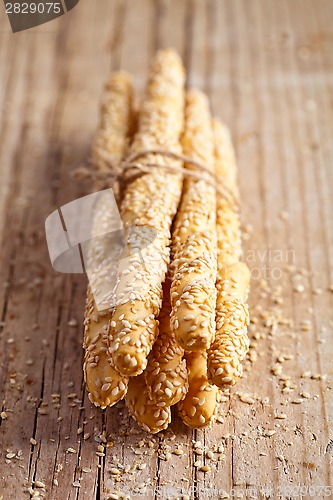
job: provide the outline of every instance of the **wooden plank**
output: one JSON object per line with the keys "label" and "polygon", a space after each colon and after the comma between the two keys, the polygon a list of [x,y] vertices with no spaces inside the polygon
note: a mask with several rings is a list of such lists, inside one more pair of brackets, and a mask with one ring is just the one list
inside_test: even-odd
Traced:
{"label": "wooden plank", "polygon": [[123,42],[121,45],[119,66],[133,75],[137,95],[140,96],[143,92],[147,77],[147,71],[154,48],[155,39],[153,30],[152,30],[154,18],[154,11],[152,2],[146,1],[128,2],[127,6],[125,23],[124,27]]}
{"label": "wooden plank", "polygon": [[156,38],[155,43],[156,49],[159,49],[171,47],[178,51],[183,58],[185,54],[186,35],[187,31],[186,24],[187,19],[186,15],[188,11],[189,7],[186,2],[179,2],[176,0],[158,0],[156,3]]}
{"label": "wooden plank", "polygon": [[[9,427],[1,426],[3,447],[22,451],[23,464],[17,461],[6,463],[7,475],[3,477],[7,493],[14,497],[21,494],[30,471],[33,448],[28,440],[33,436],[37,410],[42,396],[43,376],[43,356],[46,322],[42,326],[42,330],[36,334],[43,287],[45,252],[40,225],[36,226],[36,211],[40,214],[40,207],[48,204],[49,191],[40,191],[40,181],[45,164],[45,159],[49,153],[49,138],[54,124],[49,118],[54,111],[55,99],[52,103],[54,85],[52,75],[54,59],[45,59],[45,54],[52,54],[57,40],[55,35],[44,37],[39,33],[32,37],[22,32],[18,37],[18,57],[23,61],[27,61],[21,67],[19,58],[13,68],[13,80],[18,82],[19,96],[13,104],[13,114],[21,117],[19,122],[10,122],[9,127],[15,123],[15,127],[6,145],[13,147],[15,153],[6,157],[11,163],[12,180],[7,200],[6,230],[3,272],[8,273],[8,294],[4,296],[6,302],[3,311],[4,328],[1,339],[5,346],[0,366],[6,370],[1,389],[4,409],[8,409]],[[41,65],[45,66],[43,76],[39,75]],[[55,309],[48,316],[51,325]],[[36,206],[32,201],[37,198],[40,204]],[[12,237],[8,239],[8,227],[12,233]],[[12,339],[12,343],[6,344],[7,339]],[[19,104],[22,97],[24,105]],[[52,304],[49,297],[48,307]],[[8,259],[11,263],[8,267]]]}
{"label": "wooden plank", "polygon": [[[285,187],[281,178],[279,139],[280,127],[286,127],[285,123],[276,124],[278,114],[273,111],[280,98],[279,88],[275,90],[274,81],[268,68],[271,58],[267,48],[270,36],[274,36],[274,16],[278,16],[281,7],[274,6],[274,10],[269,12],[269,30],[265,29],[267,11],[257,1],[247,5],[242,18],[243,29],[247,29],[247,38],[244,42],[244,75],[239,84],[240,101],[245,103],[245,109],[251,108],[247,113],[240,110],[240,116],[252,116],[252,126],[255,132],[254,137],[258,168],[257,173],[258,197],[253,198],[260,200],[261,223],[259,231],[255,222],[255,260],[252,271],[254,276],[266,280],[265,286],[270,295],[276,286],[284,284],[283,280],[276,280],[275,276],[288,264],[289,248],[286,239],[285,222],[279,215],[286,209],[284,197]],[[275,415],[287,414],[284,407],[277,378],[273,377],[271,369],[280,353],[293,354],[289,331],[277,342],[274,334],[260,323],[256,327],[265,337],[258,342],[260,349],[259,353],[263,353],[254,368],[260,372],[256,375],[250,371],[245,391],[252,392],[255,386],[259,399],[255,407],[255,424],[264,430],[262,436],[251,427],[248,438],[244,436],[242,446],[236,440],[235,463],[239,464],[235,472],[235,483],[243,488],[250,484],[266,488],[274,487],[285,479],[279,475],[286,473],[286,462],[278,460],[277,456],[285,456],[285,449],[288,448],[284,428],[284,421],[275,419]],[[291,297],[288,285],[283,287],[283,296],[287,305],[282,314],[289,319],[291,303]],[[254,292],[252,300],[260,301],[261,306],[264,311],[272,307],[272,301],[270,296],[266,298]],[[243,419],[237,421],[236,436],[244,426]],[[240,457],[244,452],[244,446],[247,450],[245,464],[241,466]],[[260,254],[268,250],[271,252],[260,262],[259,258]],[[277,433],[271,437],[265,437],[267,429]],[[281,256],[281,262],[275,262],[275,256],[278,252]],[[246,140],[243,149],[244,154],[249,146]],[[296,375],[289,373],[289,364],[287,363],[287,375]],[[254,67],[251,63],[255,57],[256,63]],[[260,463],[261,469],[256,468],[256,463]],[[265,384],[260,380],[260,376],[264,378]],[[253,282],[254,288],[259,280]],[[248,78],[252,83],[247,86]],[[245,172],[241,178],[246,179]],[[267,403],[262,405],[266,398]],[[290,417],[288,413],[288,425]],[[241,407],[237,405],[240,412]]]}
{"label": "wooden plank", "polygon": [[[2,73],[1,108],[2,113],[1,126],[1,138],[0,153],[2,161],[2,180],[0,188],[0,236],[3,229],[4,221],[4,213],[7,197],[9,192],[12,173],[11,167],[15,153],[15,147],[20,130],[21,118],[22,118],[21,111],[25,98],[23,90],[24,82],[24,74],[27,64],[27,55],[23,48],[27,41],[25,34],[13,42],[11,33],[4,32],[1,37],[2,41],[1,45],[4,49],[5,53],[1,60]],[[7,52],[8,56],[4,57]],[[12,61],[11,65],[8,61]],[[13,105],[17,102],[17,106]]]}
{"label": "wooden plank", "polygon": [[[297,164],[302,188],[303,222],[306,232],[303,247],[305,256],[306,268],[309,272],[309,279],[306,287],[308,308],[306,312],[311,324],[310,334],[304,343],[300,359],[307,365],[313,363],[319,373],[327,374],[331,372],[331,364],[332,346],[329,331],[332,326],[332,295],[329,290],[330,263],[327,251],[327,239],[332,237],[332,228],[328,221],[332,219],[332,211],[326,210],[322,193],[325,183],[321,158],[322,139],[318,129],[318,119],[307,112],[300,113],[301,108],[307,108],[309,100],[317,101],[326,91],[324,81],[320,78],[321,72],[319,54],[316,48],[316,42],[312,40],[315,27],[313,9],[308,1],[309,17],[301,24],[296,17],[294,21],[301,43],[309,43],[309,57],[305,57],[304,48],[297,46],[297,56],[294,60],[295,72],[302,83],[298,83],[298,105],[295,113],[299,118],[298,136],[300,143],[300,156]],[[304,411],[304,435],[309,437],[309,443],[306,448],[305,463],[314,463],[316,476],[314,482],[310,471],[306,471],[306,479],[317,484],[330,484],[332,480],[331,468],[327,466],[330,459],[325,452],[330,442],[331,430],[332,401],[326,397],[328,383],[322,379],[315,386],[306,379],[302,385],[307,387],[310,393],[317,392],[316,404]],[[318,296],[316,290],[323,290]],[[314,353],[311,360],[309,354]],[[313,421],[314,414],[318,417]]]}

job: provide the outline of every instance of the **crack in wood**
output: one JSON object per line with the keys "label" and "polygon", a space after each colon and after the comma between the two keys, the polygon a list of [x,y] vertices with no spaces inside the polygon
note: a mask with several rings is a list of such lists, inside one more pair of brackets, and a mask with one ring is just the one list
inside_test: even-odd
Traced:
{"label": "crack in wood", "polygon": [[331,438],[329,442],[327,445],[325,450],[325,454],[329,454],[333,459],[333,441]]}
{"label": "crack in wood", "polygon": [[[34,439],[36,437],[38,418],[38,411],[41,406],[43,399],[44,395],[45,373],[45,358],[43,362],[41,384],[41,388],[39,402],[35,410],[35,415],[32,435]],[[31,486],[32,486],[36,478],[38,463],[38,458],[40,457],[41,443],[39,443],[37,453],[36,459],[34,465],[31,481]],[[33,453],[30,453],[28,471],[28,477],[30,477],[32,468]]]}

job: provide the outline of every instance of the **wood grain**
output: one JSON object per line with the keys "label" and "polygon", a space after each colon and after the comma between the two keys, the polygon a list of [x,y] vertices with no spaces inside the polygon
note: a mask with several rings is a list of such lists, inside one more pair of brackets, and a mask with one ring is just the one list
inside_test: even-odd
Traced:
{"label": "wood grain", "polygon": [[[309,490],[309,487],[332,486],[333,437],[332,430],[333,402],[332,342],[333,230],[333,87],[333,8],[330,0],[233,0],[99,0],[81,1],[74,10],[44,26],[12,35],[1,4],[0,31],[0,172],[0,236],[1,240],[0,291],[0,399],[2,415],[0,422],[0,495],[4,500],[29,498],[25,491],[37,480],[45,483],[45,490],[36,487],[46,499],[107,499],[112,494],[128,493],[132,498],[178,497],[205,498],[205,492],[213,498],[244,497],[251,492],[258,498],[325,498],[324,490]],[[43,229],[46,217],[57,207],[89,192],[90,186],[75,184],[70,174],[87,157],[98,118],[99,103],[103,85],[110,71],[122,68],[132,72],[139,98],[144,87],[148,64],[156,49],[173,45],[183,57],[188,73],[188,86],[198,86],[210,95],[213,112],[231,127],[237,153],[244,228],[244,257],[252,271],[250,350],[243,379],[224,398],[220,409],[221,421],[208,430],[193,431],[185,427],[176,415],[169,430],[161,436],[150,436],[138,429],[122,403],[103,413],[91,405],[85,392],[82,374],[82,321],[86,282],[84,275],[63,275],[51,270]],[[195,454],[193,441],[201,441],[205,454]],[[195,466],[198,461],[211,467],[205,474]],[[253,405],[244,403],[246,393],[254,399]],[[172,453],[178,447],[184,454]]]}

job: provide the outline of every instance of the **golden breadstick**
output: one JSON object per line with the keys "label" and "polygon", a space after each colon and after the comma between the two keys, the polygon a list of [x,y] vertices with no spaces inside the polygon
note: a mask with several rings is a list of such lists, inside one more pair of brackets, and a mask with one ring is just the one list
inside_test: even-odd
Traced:
{"label": "golden breadstick", "polygon": [[144,373],[138,376],[130,378],[127,393],[125,397],[126,404],[131,415],[144,430],[148,432],[155,433],[159,432],[167,428],[171,420],[171,412],[170,407],[161,406],[153,402],[150,398],[148,388],[146,384]]}
{"label": "golden breadstick", "polygon": [[[185,179],[182,199],[175,223],[172,237],[173,259],[171,267],[173,274],[171,289],[171,326],[180,345],[187,350],[196,351],[207,349],[213,340],[215,329],[216,290],[215,285],[217,269],[216,240],[216,189],[203,180],[197,180],[190,177]],[[214,147],[210,113],[208,101],[205,95],[195,89],[187,94],[185,129],[182,142],[184,153],[200,161],[213,172],[215,168],[214,159]],[[202,172],[203,177],[210,175]],[[191,169],[191,164],[185,167]]]}
{"label": "golden breadstick", "polygon": [[[84,326],[85,325],[83,349],[85,349],[84,366],[84,376],[90,400],[94,404],[103,408],[114,404],[123,397],[127,389],[127,379],[119,374],[112,366],[109,351],[109,323],[111,316],[110,310],[98,311],[89,286],[87,295]],[[97,169],[102,170],[108,168],[104,162],[105,152],[113,161],[120,161],[125,154],[133,121],[132,96],[133,92],[131,81],[124,73],[115,73],[109,80],[106,87],[106,94],[102,110],[101,124],[94,143],[92,151]],[[106,271],[114,268],[108,261],[111,246],[102,240],[92,239],[92,244],[89,250],[89,280],[93,287],[98,286]],[[95,209],[92,231],[92,238],[102,233],[101,228],[112,226],[113,213],[103,208],[103,194],[102,194]]]}
{"label": "golden breadstick", "polygon": [[[247,265],[239,261],[241,250],[241,242],[240,223],[238,214],[228,201],[218,196],[217,210],[218,258],[218,273],[216,285],[217,290],[216,331],[215,339],[208,352],[208,371],[211,381],[220,388],[235,384],[242,373],[242,367],[241,362],[244,358],[249,348],[249,340],[247,334],[247,327],[249,320],[248,307],[246,303],[250,278],[250,273]],[[224,180],[225,184],[237,198],[238,194],[236,179],[237,171],[229,130],[215,119],[213,123],[215,139],[216,174]]]}
{"label": "golden breadstick", "polygon": [[197,352],[192,352],[186,351],[185,355],[188,372],[189,386],[185,399],[178,403],[178,408],[183,421],[188,426],[196,428],[206,426],[214,421],[217,409],[217,404],[219,396],[219,391],[217,387],[209,383],[207,376],[207,351]]}
{"label": "golden breadstick", "polygon": [[146,381],[151,399],[156,403],[163,403],[164,406],[172,406],[185,397],[188,387],[188,379],[185,359],[183,359],[184,351],[178,344],[170,327],[170,313],[171,309],[170,300],[170,281],[168,278],[163,287],[163,302],[161,311],[159,317],[159,334],[148,357],[148,365],[144,372]]}
{"label": "golden breadstick", "polygon": [[[122,221],[126,227],[141,226],[150,228],[156,232],[156,237],[148,247],[144,249],[146,236],[138,232],[134,244],[137,249],[144,248],[143,252],[132,253],[131,257],[121,260],[118,273],[119,283],[116,293],[116,305],[111,324],[112,330],[110,350],[114,365],[120,373],[126,376],[134,376],[143,372],[147,365],[147,357],[157,336],[157,317],[161,308],[162,286],[169,261],[169,253],[170,227],[180,199],[182,186],[182,175],[178,173],[170,173],[167,169],[151,167],[151,171],[130,183],[126,188],[121,208]],[[130,152],[134,153],[153,148],[162,148],[169,151],[181,152],[180,137],[183,127],[184,97],[184,71],[178,55],[171,50],[159,51],[152,64],[145,98],[139,115],[138,128]],[[170,165],[170,159],[163,155],[152,154],[141,157],[140,163],[144,165],[151,163],[163,165]],[[181,162],[172,160],[172,165],[181,166]]]}
{"label": "golden breadstick", "polygon": [[128,379],[120,375],[112,366],[107,352],[109,327],[108,322],[110,316],[110,312],[99,313],[96,309],[93,297],[88,288],[86,305],[85,334],[84,347],[86,350],[84,364],[84,377],[89,394],[88,395],[89,399],[95,406],[99,406],[103,409],[114,404],[118,401],[123,398],[127,390]]}

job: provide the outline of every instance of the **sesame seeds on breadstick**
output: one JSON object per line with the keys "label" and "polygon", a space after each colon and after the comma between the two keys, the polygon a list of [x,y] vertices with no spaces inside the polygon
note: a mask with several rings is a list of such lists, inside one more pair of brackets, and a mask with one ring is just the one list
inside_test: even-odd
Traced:
{"label": "sesame seeds on breadstick", "polygon": [[93,296],[88,288],[86,307],[85,332],[84,348],[86,349],[84,364],[84,377],[87,387],[89,400],[96,406],[100,406],[103,409],[108,406],[112,406],[124,397],[127,390],[127,379],[119,374],[112,366],[107,352],[109,327],[108,322],[109,313],[100,314],[96,309]]}
{"label": "sesame seeds on breadstick", "polygon": [[163,303],[159,318],[159,333],[152,350],[148,358],[148,365],[144,372],[146,381],[151,399],[156,403],[162,403],[166,406],[172,406],[185,397],[188,387],[188,377],[185,359],[183,359],[184,351],[178,344],[170,327],[170,313],[171,309],[170,302],[170,279],[164,283],[163,290]]}
{"label": "sesame seeds on breadstick", "polygon": [[[83,346],[85,353],[83,370],[90,401],[101,408],[105,408],[114,404],[123,397],[127,389],[127,379],[121,375],[113,368],[108,350],[110,329],[109,323],[111,316],[110,310],[99,311],[95,302],[91,287],[89,286],[87,293],[84,326],[84,339]],[[132,125],[133,113],[132,105],[133,93],[131,81],[125,73],[115,73],[109,79],[106,88],[102,110],[101,123],[93,145],[92,152],[96,168],[102,170],[108,167],[102,162],[106,152],[114,161],[119,161],[124,157],[129,140]],[[104,224],[108,227],[112,226],[114,214],[110,205],[104,205],[105,193],[99,199],[93,215],[92,236],[88,257],[90,271],[88,271],[90,284],[93,288],[97,288],[102,280],[108,280],[111,276],[104,276],[114,268],[110,263],[110,247],[105,239],[101,241],[93,237],[100,234]]]}
{"label": "sesame seeds on breadstick", "polygon": [[217,387],[209,383],[207,376],[207,351],[200,352],[196,351],[192,352],[187,351],[185,354],[188,372],[189,386],[185,399],[179,402],[178,405],[181,417],[185,424],[190,427],[197,428],[203,427],[208,425],[214,421],[217,410],[217,406],[219,395],[219,391]]}
{"label": "sesame seeds on breadstick", "polygon": [[[208,348],[213,340],[215,331],[215,320],[216,290],[215,285],[217,269],[216,240],[216,189],[204,180],[209,174],[202,172],[203,179],[199,180],[189,177],[185,179],[182,200],[174,224],[172,247],[173,251],[171,297],[172,310],[171,315],[171,326],[181,347],[191,351],[200,351]],[[192,90],[187,94],[185,127],[182,143],[185,154],[199,160],[213,173],[215,168],[214,159],[214,144],[208,100],[204,94],[197,90]],[[190,165],[185,166],[190,169]]]}
{"label": "sesame seeds on breadstick", "polygon": [[[124,168],[141,167],[142,172],[124,177],[119,183],[121,220],[112,220],[112,209],[105,209],[103,195],[95,207],[92,240],[107,227],[123,226],[126,241],[117,258],[118,246],[103,239],[87,254],[93,265],[87,269],[90,285],[87,292],[84,343],[85,352],[84,375],[91,402],[103,409],[114,404],[124,397],[130,414],[144,430],[154,434],[167,428],[171,420],[171,406],[176,405],[185,424],[192,428],[205,427],[215,420],[220,390],[235,384],[242,373],[242,362],[249,347],[247,328],[249,320],[247,301],[250,275],[247,265],[241,262],[241,235],[239,214],[230,198],[221,196],[221,190],[211,182],[215,175],[219,177],[233,200],[238,200],[237,169],[229,132],[220,122],[211,119],[208,98],[197,89],[184,93],[184,70],[177,54],[169,49],[158,52],[151,66],[146,91],[138,117],[137,130],[131,143],[133,132],[132,87],[125,73],[117,73],[108,81],[102,107],[100,127],[95,138],[92,154],[98,173],[95,188],[99,188],[98,178],[104,178],[113,164]],[[196,162],[196,166],[184,156],[177,158],[177,153],[186,155]],[[184,159],[187,176],[181,167]],[[156,153],[146,153],[150,150],[161,150]]]}
{"label": "sesame seeds on breadstick", "polygon": [[[131,255],[127,262],[125,258],[120,261],[118,286],[116,292],[117,305],[110,324],[112,329],[110,350],[115,368],[124,376],[135,376],[143,372],[147,365],[147,357],[157,336],[157,317],[161,308],[162,286],[169,262],[170,227],[180,199],[182,186],[182,175],[178,173],[171,173],[165,169],[152,168],[150,172],[131,182],[126,188],[121,206],[121,216],[125,227],[147,227],[156,231],[156,236],[148,247]],[[180,135],[183,129],[184,99],[184,71],[178,55],[169,49],[158,52],[152,63],[146,93],[138,119],[138,129],[129,152],[134,153],[157,147],[176,152],[181,152]],[[165,165],[170,164],[170,159],[165,156],[157,154],[147,154],[140,159],[140,164],[151,163]],[[145,247],[140,240],[145,237],[138,232],[135,244],[138,249]],[[172,164],[180,166],[181,162],[172,160]]]}
{"label": "sesame seeds on breadstick", "polygon": [[150,397],[144,374],[130,378],[128,387],[128,391],[125,398],[126,404],[131,415],[144,430],[151,433],[156,433],[166,429],[171,421],[171,412],[170,407],[160,405],[159,403],[155,403]]}
{"label": "sesame seeds on breadstick", "polygon": [[[238,213],[228,200],[221,196],[217,196],[217,216],[216,221],[218,248],[217,250],[218,258],[217,262],[218,272],[226,266],[239,260],[242,254],[240,220]],[[236,160],[229,129],[217,119],[213,119],[213,127],[215,151],[215,162],[216,174],[223,180],[225,185],[237,200],[239,195],[237,180],[237,167]]]}
{"label": "sesame seeds on breadstick", "polygon": [[113,73],[106,82],[100,113],[100,124],[94,139],[92,150],[92,158],[94,166],[98,171],[107,172],[110,167],[107,161],[109,158],[116,162],[123,158],[134,130],[135,118],[135,114],[133,108],[133,88],[131,78],[127,73],[121,71]]}
{"label": "sesame seeds on breadstick", "polygon": [[250,277],[250,272],[246,264],[242,262],[237,262],[224,269],[219,278],[217,288],[218,292],[216,316],[217,328],[215,339],[212,345],[208,351],[208,370],[211,381],[221,388],[235,384],[242,374],[242,362],[249,348],[249,341],[247,333],[247,328],[249,321],[249,314],[246,300],[248,293]]}
{"label": "sesame seeds on breadstick", "polygon": [[[215,339],[208,352],[208,368],[209,376],[213,383],[221,388],[235,384],[242,374],[242,362],[249,348],[249,340],[247,334],[247,328],[249,321],[248,307],[246,303],[250,279],[250,272],[246,264],[238,261],[241,255],[241,239],[239,215],[226,199],[218,196],[217,209],[218,261],[218,272],[216,285],[217,291],[216,322],[216,334]],[[238,194],[236,177],[237,171],[234,153],[228,129],[217,120],[214,120],[213,124],[215,139],[216,172],[224,181],[227,187],[237,196]]]}

